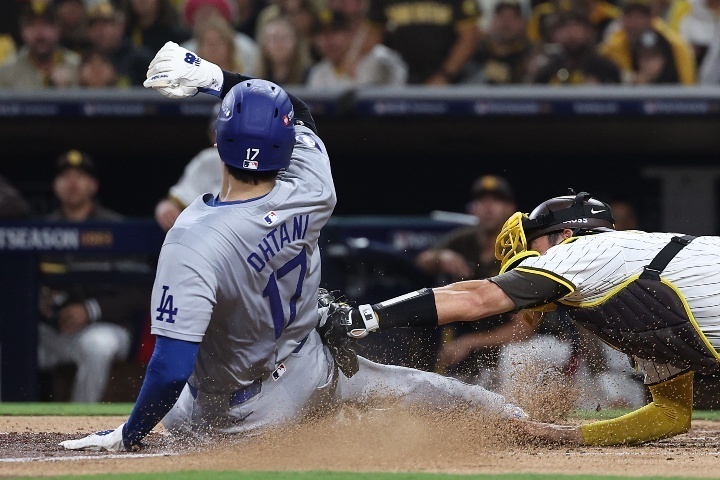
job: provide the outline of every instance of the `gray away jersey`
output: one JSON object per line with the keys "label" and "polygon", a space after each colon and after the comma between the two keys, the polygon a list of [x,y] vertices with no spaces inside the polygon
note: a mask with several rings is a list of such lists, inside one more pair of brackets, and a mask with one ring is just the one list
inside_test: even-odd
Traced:
{"label": "gray away jersey", "polygon": [[167,234],[160,254],[151,302],[152,333],[176,339],[201,343],[190,384],[207,393],[230,393],[276,369],[276,363],[287,357],[317,324],[317,292],[321,279],[320,256],[318,241],[321,229],[328,221],[335,206],[336,196],[328,157],[323,142],[307,127],[296,126],[296,141],[289,168],[280,174],[273,190],[261,198],[239,202],[217,203],[211,193],[200,196],[183,211]]}

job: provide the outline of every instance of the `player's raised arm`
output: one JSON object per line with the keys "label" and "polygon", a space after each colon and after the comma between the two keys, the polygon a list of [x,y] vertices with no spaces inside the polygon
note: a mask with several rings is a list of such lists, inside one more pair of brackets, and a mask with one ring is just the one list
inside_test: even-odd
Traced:
{"label": "player's raised arm", "polygon": [[[173,42],[167,42],[158,52],[150,64],[147,73],[147,78],[143,85],[147,88],[151,88],[170,98],[182,98],[194,96],[199,92],[214,95],[222,98],[238,83],[254,78],[239,73],[224,71],[218,66],[201,58],[195,53]],[[305,126],[317,133],[315,122],[306,104],[300,98],[288,93],[293,106],[295,122]]]}

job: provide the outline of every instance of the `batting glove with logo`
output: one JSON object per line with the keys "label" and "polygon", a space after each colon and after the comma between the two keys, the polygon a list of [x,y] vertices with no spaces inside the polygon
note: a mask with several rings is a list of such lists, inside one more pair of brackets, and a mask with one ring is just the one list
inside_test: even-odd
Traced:
{"label": "batting glove with logo", "polygon": [[63,441],[59,445],[68,450],[103,451],[116,452],[127,451],[123,441],[123,429],[124,423],[114,430],[109,430],[97,432],[80,439]]}
{"label": "batting glove with logo", "polygon": [[348,337],[346,328],[340,323],[340,318],[348,314],[352,307],[344,303],[335,302],[335,297],[324,289],[319,289],[318,304],[319,321],[317,329],[320,334],[323,344],[328,347],[333,358],[338,367],[348,379],[351,377],[359,370],[359,365],[356,353],[352,347],[350,338]]}
{"label": "batting glove with logo", "polygon": [[223,83],[223,73],[219,66],[202,59],[196,54],[173,42],[167,42],[157,53],[148,68],[147,77],[143,84],[145,88],[152,88],[171,98],[182,98],[194,96],[198,91],[220,96]]}

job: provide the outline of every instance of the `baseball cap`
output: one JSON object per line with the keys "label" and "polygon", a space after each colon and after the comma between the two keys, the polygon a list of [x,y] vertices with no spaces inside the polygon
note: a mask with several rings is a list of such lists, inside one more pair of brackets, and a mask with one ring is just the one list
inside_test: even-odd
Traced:
{"label": "baseball cap", "polygon": [[327,31],[337,31],[350,29],[351,21],[349,16],[342,12],[329,9],[324,9],[319,13],[316,25],[316,33]]}
{"label": "baseball cap", "polygon": [[491,195],[503,200],[512,201],[515,199],[514,192],[507,179],[496,175],[485,175],[480,177],[474,182],[471,191],[472,199],[479,199],[487,195]]}
{"label": "baseball cap", "polygon": [[56,23],[57,19],[55,9],[52,0],[31,0],[26,3],[21,12],[20,17],[20,25],[24,25],[35,19],[39,19],[47,21],[49,23]]}
{"label": "baseball cap", "polygon": [[87,154],[74,149],[59,156],[56,162],[56,174],[58,175],[70,168],[76,168],[85,172],[93,177],[97,178],[97,172],[94,160]]}
{"label": "baseball cap", "polygon": [[104,20],[109,21],[117,19],[120,14],[119,12],[111,2],[107,1],[103,1],[93,4],[87,11],[86,19],[88,23],[93,23],[96,21],[102,21]]}

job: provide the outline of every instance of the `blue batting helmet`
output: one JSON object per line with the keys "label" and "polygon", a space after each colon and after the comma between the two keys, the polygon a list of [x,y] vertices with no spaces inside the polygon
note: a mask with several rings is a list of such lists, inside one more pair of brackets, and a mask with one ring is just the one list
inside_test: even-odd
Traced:
{"label": "blue batting helmet", "polygon": [[250,171],[269,171],[283,169],[288,167],[295,141],[295,136],[292,104],[287,93],[280,86],[265,80],[254,79],[244,81],[236,85],[228,92],[223,101],[216,121],[216,141],[221,160],[231,166]]}

